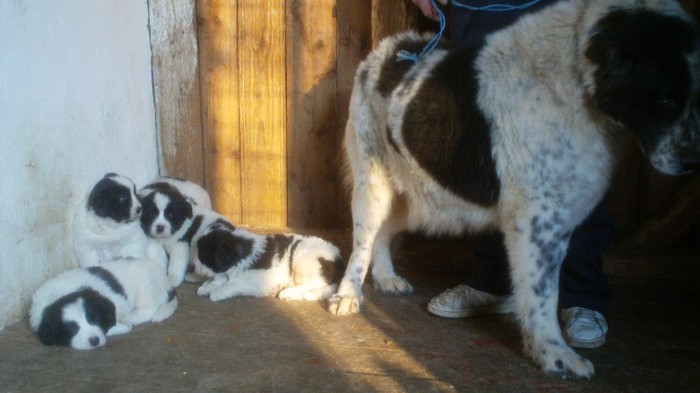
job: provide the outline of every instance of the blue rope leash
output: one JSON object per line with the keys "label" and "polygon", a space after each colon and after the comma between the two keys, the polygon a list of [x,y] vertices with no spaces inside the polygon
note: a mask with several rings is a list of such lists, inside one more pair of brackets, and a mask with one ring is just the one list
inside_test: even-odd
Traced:
{"label": "blue rope leash", "polygon": [[[401,49],[397,54],[397,61],[411,61],[416,62],[422,57],[433,51],[442,37],[446,27],[446,19],[443,13],[437,5],[435,0],[431,0],[432,5],[438,14],[439,18],[440,26],[439,30],[433,38],[428,43],[419,54],[411,53]],[[489,4],[481,6],[472,6],[462,3],[457,0],[451,0],[452,6],[467,9],[473,11],[504,12],[526,9],[540,2],[542,0],[531,0],[530,2],[519,5],[515,5],[496,3]]]}

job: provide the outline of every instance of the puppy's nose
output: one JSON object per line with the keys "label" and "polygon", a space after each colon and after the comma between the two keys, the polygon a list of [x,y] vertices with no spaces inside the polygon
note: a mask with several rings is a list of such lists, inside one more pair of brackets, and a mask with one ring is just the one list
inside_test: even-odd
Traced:
{"label": "puppy's nose", "polygon": [[142,210],[142,209],[141,207],[137,207],[136,212],[137,214],[141,214]]}
{"label": "puppy's nose", "polygon": [[93,337],[90,337],[89,342],[92,347],[96,347],[99,345],[100,341],[99,337],[95,336],[91,336]]}
{"label": "puppy's nose", "polygon": [[163,232],[165,228],[163,227],[165,226],[160,224],[156,226],[156,231],[157,233],[161,233]]}

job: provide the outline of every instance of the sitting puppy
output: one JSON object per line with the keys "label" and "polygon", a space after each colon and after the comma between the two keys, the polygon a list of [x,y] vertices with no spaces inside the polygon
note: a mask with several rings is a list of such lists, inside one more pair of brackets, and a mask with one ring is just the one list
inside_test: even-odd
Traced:
{"label": "sitting puppy", "polygon": [[80,267],[91,267],[107,261],[123,259],[144,258],[149,242],[138,223],[142,208],[136,194],[135,184],[129,178],[112,173],[108,173],[101,180],[97,182],[83,202],[77,206],[74,216],[73,225],[73,242],[75,254]]}
{"label": "sitting puppy", "polygon": [[261,235],[236,227],[216,213],[211,212],[202,216],[203,224],[193,237],[193,263],[198,274],[213,277],[198,288],[198,294],[217,301],[237,296],[276,296],[281,299],[296,300],[314,300],[327,299],[334,294],[344,268],[338,247],[318,237],[290,234]]}
{"label": "sitting puppy", "polygon": [[126,333],[135,325],[150,321],[158,323],[173,314],[178,304],[175,290],[167,282],[161,257],[157,255],[140,259],[109,261],[93,267],[69,270],[45,282],[34,294],[30,311],[30,324],[44,345],[63,345],[82,350],[94,349],[105,345],[107,336]]}
{"label": "sitting puppy", "polygon": [[184,181],[180,183],[160,182],[146,186],[140,191],[143,213],[140,220],[143,231],[150,237],[161,243],[169,255],[168,274],[168,279],[173,286],[179,286],[184,280],[190,260],[190,244],[191,236],[186,236],[193,214],[193,206],[200,206],[204,211],[209,210],[211,203],[206,191],[194,183]]}
{"label": "sitting puppy", "polygon": [[211,209],[212,207],[211,199],[207,191],[199,185],[191,181],[170,177],[162,177],[155,180],[138,191],[139,198],[143,198],[154,191],[164,191],[175,190],[185,197],[187,201],[192,205],[207,209]]}

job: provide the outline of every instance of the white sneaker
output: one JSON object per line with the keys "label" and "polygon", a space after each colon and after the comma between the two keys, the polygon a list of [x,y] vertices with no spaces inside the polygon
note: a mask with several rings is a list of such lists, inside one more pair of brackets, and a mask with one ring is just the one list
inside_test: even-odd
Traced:
{"label": "white sneaker", "polygon": [[607,321],[603,315],[596,311],[581,307],[573,307],[566,309],[562,309],[560,313],[560,317],[564,326],[563,331],[564,336],[569,345],[576,348],[597,348],[602,346],[605,342],[608,329]]}
{"label": "white sneaker", "polygon": [[431,300],[428,305],[428,311],[433,314],[441,317],[450,318],[462,318],[485,314],[500,314],[514,312],[515,308],[507,296],[499,296],[478,290],[466,285],[459,285],[454,288],[445,291]]}

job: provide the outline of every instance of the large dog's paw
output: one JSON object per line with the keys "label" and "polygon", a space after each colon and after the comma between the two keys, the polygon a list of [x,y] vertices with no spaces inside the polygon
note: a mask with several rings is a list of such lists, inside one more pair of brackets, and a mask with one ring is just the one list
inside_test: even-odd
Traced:
{"label": "large dog's paw", "polygon": [[329,302],[329,312],[334,315],[339,316],[353,314],[359,312],[360,308],[361,299],[357,297],[351,296],[342,296],[338,294],[334,294],[331,298]]}
{"label": "large dog's paw", "polygon": [[545,349],[540,351],[539,356],[532,356],[541,366],[545,373],[563,379],[571,379],[575,380],[584,379],[591,379],[594,374],[594,366],[590,361],[576,353],[571,348],[552,345]]}
{"label": "large dog's paw", "polygon": [[410,283],[405,279],[399,276],[394,275],[389,277],[381,278],[374,278],[374,282],[373,286],[378,290],[383,291],[381,292],[397,295],[408,295],[412,293],[413,289]]}

